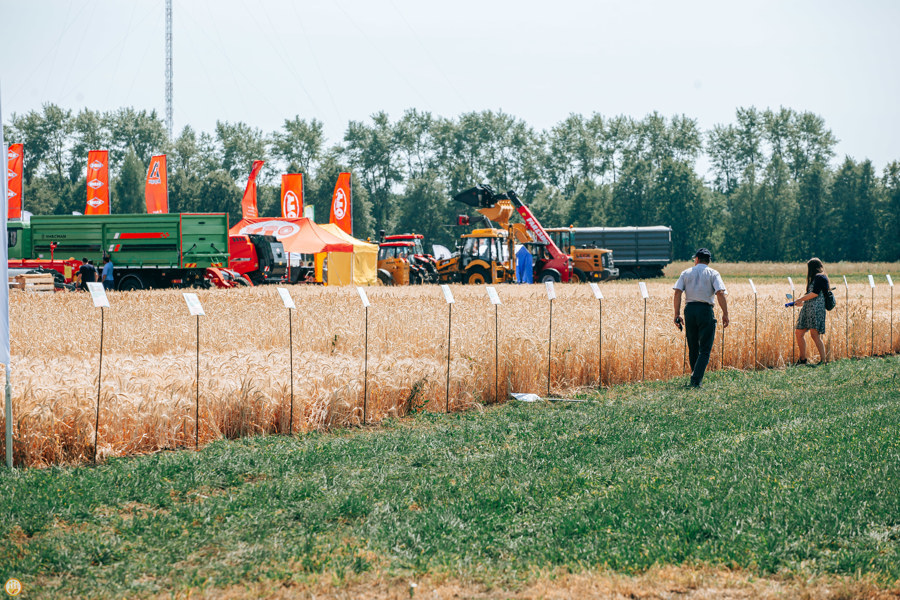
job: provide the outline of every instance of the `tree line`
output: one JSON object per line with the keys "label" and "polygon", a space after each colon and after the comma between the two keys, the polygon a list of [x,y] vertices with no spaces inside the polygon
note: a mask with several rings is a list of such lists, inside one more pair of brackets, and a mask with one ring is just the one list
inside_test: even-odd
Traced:
{"label": "tree line", "polygon": [[[717,260],[768,261],[803,260],[815,254],[826,261],[900,260],[900,161],[893,161],[878,174],[871,161],[848,158],[833,166],[837,140],[819,115],[788,109],[738,108],[733,122],[702,131],[696,120],[682,115],[668,118],[655,112],[642,118],[573,114],[548,130],[537,131],[525,122],[503,112],[482,111],[446,118],[411,109],[394,121],[382,111],[365,121],[350,121],[340,142],[329,144],[317,119],[288,118],[279,130],[267,133],[241,122],[217,122],[214,132],[197,132],[188,125],[171,142],[157,112],[124,108],[109,112],[71,111],[49,103],[40,110],[12,116],[4,131],[8,142],[25,144],[24,207],[35,214],[84,211],[87,150],[110,149],[111,210],[118,213],[144,212],[143,185],[151,155],[167,153],[170,212],[228,212],[232,223],[240,219],[240,199],[253,159],[267,161],[257,181],[260,215],[280,216],[280,173],[304,173],[305,203],[314,205],[320,222],[326,218],[338,172],[353,173],[354,234],[362,238],[386,233],[417,232],[429,241],[452,247],[460,232],[453,224],[466,207],[450,201],[454,194],[483,181],[502,191],[514,188],[546,226],[603,226],[666,225],[672,227],[675,258],[687,258],[698,245],[712,248]],[[698,173],[701,164],[709,166],[706,178]]]}

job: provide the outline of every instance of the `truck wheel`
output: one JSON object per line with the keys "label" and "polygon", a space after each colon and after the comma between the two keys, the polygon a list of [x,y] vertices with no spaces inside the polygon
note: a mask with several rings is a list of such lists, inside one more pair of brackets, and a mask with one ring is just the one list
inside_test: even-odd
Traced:
{"label": "truck wheel", "polygon": [[489,273],[484,267],[476,266],[470,269],[466,277],[466,283],[473,284],[478,284],[491,283],[491,278]]}
{"label": "truck wheel", "polygon": [[143,281],[136,275],[127,275],[120,280],[116,290],[123,291],[141,290],[145,288]]}
{"label": "truck wheel", "polygon": [[561,275],[557,270],[553,269],[544,269],[540,274],[538,278],[538,282],[544,283],[548,281],[552,281],[558,284],[561,280]]}
{"label": "truck wheel", "polygon": [[588,277],[581,269],[577,268],[573,268],[572,273],[569,280],[570,283],[583,283],[588,281]]}

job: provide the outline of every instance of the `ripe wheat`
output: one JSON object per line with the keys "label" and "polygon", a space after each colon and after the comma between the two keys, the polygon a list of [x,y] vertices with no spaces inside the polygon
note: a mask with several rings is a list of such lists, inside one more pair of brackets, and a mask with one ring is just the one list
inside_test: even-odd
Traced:
{"label": "ripe wheat", "polygon": [[[449,394],[447,390],[448,308],[438,287],[369,288],[368,377],[364,379],[364,311],[354,288],[291,287],[298,309],[293,312],[293,424],[289,423],[291,396],[287,312],[273,287],[198,292],[207,316],[200,317],[199,394],[201,444],[215,439],[358,424],[363,420],[364,392],[366,417],[369,423],[415,411],[463,410],[506,398],[509,392],[546,393],[550,306],[543,286],[501,285],[500,292],[498,394],[495,390],[495,313],[482,286],[454,286]],[[110,293],[111,306],[105,313],[98,455],[117,456],[194,445],[196,384],[196,319],[189,315],[179,290]],[[99,365],[100,314],[85,293],[38,294],[17,292],[11,295],[12,368],[16,465],[42,465],[90,460],[92,454]],[[671,280],[648,283],[646,349],[644,353],[644,305],[635,282],[602,284],[602,384],[607,385],[677,376],[685,371],[684,337],[672,325]],[[754,339],[754,299],[748,283],[728,280],[731,324],[724,334],[724,358],[721,328],[717,334],[709,369],[779,367],[790,363],[793,353],[793,311],[783,307],[787,283],[758,285],[758,315]],[[598,385],[601,307],[586,286],[558,285],[553,311],[550,387],[554,396]],[[874,315],[868,285],[851,284],[847,303],[842,285],[837,291],[838,308],[828,314],[827,350],[830,358],[890,352],[900,349],[900,323],[894,323],[891,341],[889,287],[877,288]]]}

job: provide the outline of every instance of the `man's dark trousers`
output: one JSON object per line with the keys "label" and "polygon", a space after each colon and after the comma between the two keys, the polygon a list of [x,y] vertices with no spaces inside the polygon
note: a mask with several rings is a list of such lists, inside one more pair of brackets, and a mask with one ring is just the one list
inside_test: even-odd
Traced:
{"label": "man's dark trousers", "polygon": [[685,331],[689,352],[689,359],[692,372],[690,381],[691,385],[700,386],[709,360],[715,336],[716,322],[712,305],[702,302],[688,302],[685,308]]}

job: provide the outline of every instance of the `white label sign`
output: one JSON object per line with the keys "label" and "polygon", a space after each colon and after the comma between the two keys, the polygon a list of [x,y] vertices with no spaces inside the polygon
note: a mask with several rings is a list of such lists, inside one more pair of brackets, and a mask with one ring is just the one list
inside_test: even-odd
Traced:
{"label": "white label sign", "polygon": [[98,282],[89,282],[87,285],[89,291],[95,307],[110,307],[110,305],[102,283]]}
{"label": "white label sign", "polygon": [[206,316],[203,308],[196,293],[183,293],[184,298],[189,309],[190,314],[196,316]]}
{"label": "white label sign", "polygon": [[639,286],[642,297],[645,300],[649,298],[648,291],[645,282],[639,282]]}
{"label": "white label sign", "polygon": [[454,298],[450,289],[449,285],[443,284],[441,286],[447,304],[451,304],[455,302]]}
{"label": "white label sign", "polygon": [[548,299],[552,300],[556,299],[555,289],[554,287],[554,283],[551,279],[550,281],[545,281],[545,285],[547,293]]}
{"label": "white label sign", "polygon": [[290,295],[289,291],[285,288],[279,286],[277,289],[279,293],[284,304],[285,308],[291,309],[295,309],[296,307],[294,302]]}
{"label": "white label sign", "polygon": [[888,274],[887,273],[886,278],[890,287],[893,287],[894,285],[890,274]]}
{"label": "white label sign", "polygon": [[357,290],[363,304],[364,308],[369,308],[370,304],[369,300],[365,291],[362,287],[357,287]]}
{"label": "white label sign", "polygon": [[868,279],[870,287],[874,289],[875,285],[873,275],[869,274],[871,275],[868,275]]}
{"label": "white label sign", "polygon": [[757,290],[754,283],[752,279],[748,279],[749,282],[753,293],[755,295],[757,295]]}
{"label": "white label sign", "polygon": [[844,274],[843,279],[843,281],[845,286],[845,290],[848,291],[849,291],[848,286],[848,284],[846,276]]}
{"label": "white label sign", "polygon": [[588,282],[594,295],[596,300],[602,300],[603,296],[601,290],[596,282]]}
{"label": "white label sign", "polygon": [[788,277],[789,284],[792,291],[793,292],[795,288],[794,289],[794,284],[791,277]]}
{"label": "white label sign", "polygon": [[487,286],[486,289],[491,302],[494,305],[502,305],[501,301],[496,289],[492,286]]}

